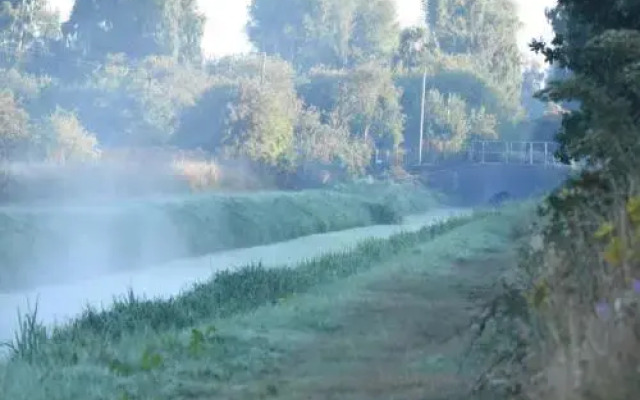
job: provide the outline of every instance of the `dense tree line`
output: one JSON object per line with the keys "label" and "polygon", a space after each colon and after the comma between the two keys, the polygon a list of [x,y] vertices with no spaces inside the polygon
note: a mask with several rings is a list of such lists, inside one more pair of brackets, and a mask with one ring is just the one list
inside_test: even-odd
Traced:
{"label": "dense tree line", "polygon": [[538,96],[563,106],[556,138],[561,146],[558,155],[565,163],[576,163],[580,168],[542,204],[542,218],[537,218],[530,244],[523,246],[520,274],[492,305],[498,332],[512,332],[509,346],[495,346],[497,363],[486,376],[487,391],[499,390],[512,399],[564,399],[587,400],[631,399],[637,396],[640,340],[640,320],[638,310],[640,287],[640,138],[640,9],[638,1],[558,0],[557,6],[548,13],[556,34],[550,43],[532,41],[531,49],[544,55],[551,66],[551,82]]}
{"label": "dense tree line", "polygon": [[451,0],[425,1],[425,27],[399,30],[392,0],[253,0],[246,32],[259,54],[203,61],[201,53],[204,19],[194,0],[76,1],[68,21],[60,25],[58,16],[49,12],[44,0],[4,0],[0,9],[0,134],[4,159],[83,159],[99,157],[101,149],[122,147],[172,146],[180,148],[200,148],[220,157],[243,158],[289,172],[309,163],[329,164],[353,173],[365,170],[374,146],[390,149],[416,148],[423,70],[428,72],[427,110],[428,142],[444,152],[456,152],[473,136],[495,137],[513,134],[524,116],[522,94],[531,92],[536,83],[524,80],[516,44],[517,22],[511,0]]}

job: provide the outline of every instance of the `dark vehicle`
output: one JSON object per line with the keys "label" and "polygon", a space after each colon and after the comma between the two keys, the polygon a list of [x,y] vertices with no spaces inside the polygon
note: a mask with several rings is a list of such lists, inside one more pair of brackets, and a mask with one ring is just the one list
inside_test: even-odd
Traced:
{"label": "dark vehicle", "polygon": [[507,202],[510,198],[511,200],[511,195],[507,192],[506,191],[502,191],[493,195],[489,200],[489,204],[492,206],[496,207],[502,205],[506,200]]}

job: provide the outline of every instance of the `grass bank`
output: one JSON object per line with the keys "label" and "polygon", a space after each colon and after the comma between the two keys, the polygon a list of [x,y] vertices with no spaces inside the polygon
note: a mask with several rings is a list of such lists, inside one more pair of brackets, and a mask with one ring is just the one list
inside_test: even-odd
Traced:
{"label": "grass bank", "polygon": [[14,288],[28,282],[33,283],[35,275],[43,282],[69,275],[80,277],[105,270],[132,268],[141,265],[200,255],[222,250],[259,245],[296,238],[301,236],[376,224],[396,223],[403,215],[422,212],[437,206],[437,198],[422,187],[403,184],[378,183],[345,186],[332,189],[295,192],[268,192],[249,194],[218,194],[196,195],[167,199],[138,201],[98,206],[42,208],[5,207],[0,209],[0,288]]}
{"label": "grass bank", "polygon": [[[15,359],[0,367],[0,389],[10,399],[50,400],[75,398],[92,399],[291,398],[332,398],[324,390],[331,386],[334,398],[413,398],[418,386],[414,381],[390,382],[390,376],[401,381],[401,375],[423,373],[452,387],[464,388],[456,380],[442,381],[442,375],[453,376],[460,346],[440,346],[467,326],[471,305],[464,296],[478,292],[477,288],[490,286],[496,275],[508,262],[492,263],[491,257],[511,251],[513,225],[521,210],[460,218],[413,233],[401,234],[386,240],[370,240],[350,252],[328,255],[291,268],[265,270],[257,266],[249,266],[237,272],[220,274],[212,280],[170,300],[149,302],[131,295],[107,311],[89,310],[72,324],[54,332],[51,340],[43,340],[39,329],[28,328]],[[365,385],[357,377],[366,375],[372,382],[372,367],[380,367],[388,385],[384,390]],[[349,390],[360,390],[357,395],[345,392],[345,383],[338,378],[355,377]],[[421,387],[442,390],[424,379]],[[471,268],[477,260],[483,260],[481,267]],[[411,338],[400,336],[411,332]]]}

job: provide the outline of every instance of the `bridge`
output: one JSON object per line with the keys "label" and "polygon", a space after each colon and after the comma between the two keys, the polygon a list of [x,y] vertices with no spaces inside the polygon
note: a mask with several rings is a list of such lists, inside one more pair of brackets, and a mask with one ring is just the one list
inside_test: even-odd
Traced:
{"label": "bridge", "polygon": [[[401,165],[407,169],[413,169],[423,167],[435,167],[449,164],[452,159],[458,164],[462,163],[476,165],[501,164],[525,165],[566,168],[566,165],[559,162],[554,155],[559,146],[556,142],[542,141],[472,141],[462,149],[460,153],[449,160],[442,158],[440,153],[427,151],[422,154],[426,155],[420,163],[415,155],[409,149],[403,152],[397,151],[395,154],[389,150],[383,151],[376,149],[373,162],[377,165]],[[460,158],[460,154],[465,155]]]}
{"label": "bridge", "polygon": [[436,157],[437,154],[426,152],[422,163],[418,163],[416,158],[409,154],[391,154],[384,152],[376,152],[375,163],[385,165],[401,165],[412,174],[418,176],[429,186],[451,195],[464,205],[484,203],[495,194],[503,191],[508,192],[513,198],[524,198],[545,193],[560,185],[568,176],[572,168],[558,161],[554,155],[559,145],[554,142],[516,141],[472,141],[456,156],[449,158]]}

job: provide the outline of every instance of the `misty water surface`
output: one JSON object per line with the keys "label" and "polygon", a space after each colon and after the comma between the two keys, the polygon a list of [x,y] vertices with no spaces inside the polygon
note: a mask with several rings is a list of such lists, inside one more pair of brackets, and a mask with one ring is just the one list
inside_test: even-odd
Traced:
{"label": "misty water surface", "polygon": [[255,247],[221,252],[205,256],[174,261],[142,270],[114,273],[79,281],[33,288],[29,290],[13,292],[0,292],[0,342],[10,340],[17,325],[17,316],[18,308],[22,311],[26,311],[28,303],[33,306],[38,299],[38,314],[40,322],[49,325],[63,322],[79,314],[88,305],[100,308],[109,306],[115,296],[122,296],[131,288],[136,295],[148,298],[164,298],[176,295],[197,282],[211,278],[216,271],[239,268],[249,264],[260,262],[266,267],[292,266],[306,259],[313,258],[326,253],[346,250],[369,238],[385,238],[403,231],[416,231],[423,227],[452,217],[470,213],[470,210],[447,208],[436,210],[423,214],[406,217],[401,225],[379,225],[321,234],[307,236],[288,241]]}

